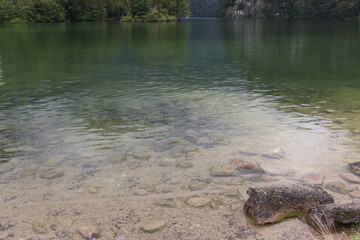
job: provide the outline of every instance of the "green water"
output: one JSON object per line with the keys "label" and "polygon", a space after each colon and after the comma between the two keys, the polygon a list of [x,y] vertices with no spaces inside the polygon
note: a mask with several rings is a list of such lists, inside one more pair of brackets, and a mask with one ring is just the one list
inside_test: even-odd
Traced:
{"label": "green water", "polygon": [[[3,206],[2,212],[16,223],[12,233],[17,237],[34,234],[31,222],[34,216],[57,226],[56,221],[49,217],[55,210],[61,216],[72,218],[75,223],[71,230],[49,230],[46,236],[55,237],[62,231],[69,232],[60,239],[73,239],[77,225],[94,224],[95,220],[104,221],[106,240],[120,234],[138,239],[173,239],[179,232],[192,230],[193,235],[184,235],[182,239],[199,239],[208,233],[207,239],[225,239],[216,228],[225,210],[211,213],[212,219],[202,223],[202,210],[166,210],[163,218],[168,220],[176,216],[179,224],[152,237],[138,231],[140,222],[161,216],[165,211],[145,207],[157,200],[170,199],[182,201],[193,193],[185,186],[194,182],[208,183],[208,189],[194,194],[215,195],[214,191],[234,191],[232,185],[239,185],[244,196],[247,187],[258,180],[245,174],[228,181],[209,176],[209,168],[214,164],[223,164],[231,159],[240,157],[261,166],[278,181],[297,181],[308,172],[325,175],[325,183],[335,180],[343,181],[338,173],[348,171],[346,164],[359,159],[360,99],[360,22],[240,20],[197,19],[174,23],[100,23],[0,25],[0,189],[5,197],[18,196]],[[114,199],[132,202],[140,220],[125,225],[117,232],[111,227],[116,218],[111,209],[103,206],[98,213],[90,201],[109,201]],[[279,147],[285,151],[285,159],[270,161],[259,155]],[[192,165],[185,168],[172,166],[166,168],[159,166],[163,158]],[[261,230],[265,239],[281,239],[275,232],[287,234],[285,229]],[[42,177],[42,172],[57,169],[66,175],[49,179]],[[185,227],[188,215],[194,214],[192,220],[204,227]],[[228,226],[222,226],[226,235],[242,237]],[[147,192],[145,198],[132,191],[145,188]],[[348,195],[338,195],[339,201],[351,201]],[[83,214],[71,215],[77,204]],[[7,204],[15,204],[19,208],[11,210]],[[251,151],[255,157],[240,154]],[[246,226],[242,216],[238,224]],[[18,219],[31,219],[22,222]],[[290,172],[283,175],[282,170]]]}

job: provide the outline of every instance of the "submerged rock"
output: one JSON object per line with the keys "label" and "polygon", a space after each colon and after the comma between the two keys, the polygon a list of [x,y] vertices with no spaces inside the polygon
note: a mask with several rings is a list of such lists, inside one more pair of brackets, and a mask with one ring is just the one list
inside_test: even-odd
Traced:
{"label": "submerged rock", "polygon": [[100,227],[94,226],[82,226],[78,228],[77,231],[83,238],[88,239],[89,239],[89,233],[93,234],[90,236],[93,238],[100,238],[100,237],[102,230]]}
{"label": "submerged rock", "polygon": [[335,230],[338,225],[344,225],[360,223],[360,203],[348,203],[346,204],[327,204],[315,207],[311,209],[310,213],[306,215],[306,221],[311,225],[320,230],[325,230],[323,229],[331,230]]}
{"label": "submerged rock", "polygon": [[48,230],[43,222],[42,222],[35,220],[32,223],[32,229],[34,232],[34,233],[38,234],[43,233],[47,233],[48,231]]}
{"label": "submerged rock", "polygon": [[134,153],[133,156],[133,158],[139,160],[144,161],[150,159],[151,156],[145,153]]}
{"label": "submerged rock", "polygon": [[353,190],[351,186],[345,183],[339,182],[329,182],[326,186],[326,188],[334,192],[341,193],[341,194],[345,194]]}
{"label": "submerged rock", "polygon": [[210,206],[212,203],[212,199],[208,197],[193,197],[188,199],[184,202],[190,206],[199,208],[201,207]]}
{"label": "submerged rock", "polygon": [[322,185],[324,181],[325,177],[325,176],[317,174],[309,174],[305,175],[302,179],[306,184]]}
{"label": "submerged rock", "polygon": [[47,179],[53,179],[58,178],[64,176],[65,172],[64,171],[53,169],[55,170],[47,170],[39,174],[41,175],[38,175],[42,178]]}
{"label": "submerged rock", "polygon": [[0,165],[0,174],[10,171],[14,170],[16,168],[14,166],[6,165]]}
{"label": "submerged rock", "polygon": [[318,186],[303,184],[293,184],[289,185],[271,185],[260,187],[251,187],[246,191],[250,198],[245,202],[244,211],[255,219],[256,223],[260,224],[273,223],[278,222],[288,217],[301,216],[315,206],[322,204],[333,203],[334,201],[333,197],[322,188]]}
{"label": "submerged rock", "polygon": [[349,194],[352,198],[356,198],[360,199],[360,191],[356,190],[357,191],[350,192]]}
{"label": "submerged rock", "polygon": [[176,168],[185,169],[191,168],[193,167],[193,163],[188,161],[183,160],[179,160],[178,162],[177,160],[176,167]]}
{"label": "submerged rock", "polygon": [[276,149],[270,151],[262,154],[260,155],[266,158],[273,159],[280,159],[285,158],[285,152],[284,150],[280,148],[276,148]]}
{"label": "submerged rock", "polygon": [[141,227],[141,231],[142,230],[146,233],[153,233],[159,231],[161,231],[166,228],[166,223],[162,221],[158,221],[160,222],[156,222],[145,224],[145,225]]}
{"label": "submerged rock", "polygon": [[158,202],[157,201],[156,205],[162,207],[174,208],[178,206],[177,205],[174,201],[168,200],[163,200]]}
{"label": "submerged rock", "polygon": [[195,182],[190,184],[189,183],[189,188],[191,191],[195,191],[204,189],[207,185],[207,184],[199,182]]}
{"label": "submerged rock", "polygon": [[352,172],[357,175],[360,175],[360,162],[353,162],[355,163],[350,163],[349,166]]}
{"label": "submerged rock", "polygon": [[281,176],[286,176],[294,172],[295,171],[284,164],[275,164],[270,162],[266,162],[261,164],[260,163],[260,168],[268,174],[270,175]]}
{"label": "submerged rock", "polygon": [[227,168],[226,165],[215,165],[210,168],[210,174],[211,176],[220,177],[233,177],[237,175],[238,173],[239,172],[235,169]]}
{"label": "submerged rock", "polygon": [[341,177],[347,181],[353,183],[360,183],[360,177],[355,175],[351,173],[343,173],[339,175],[341,176]]}
{"label": "submerged rock", "polygon": [[162,159],[158,162],[158,166],[165,167],[172,167],[176,166],[177,162],[177,160],[172,158],[164,158],[166,159]]}

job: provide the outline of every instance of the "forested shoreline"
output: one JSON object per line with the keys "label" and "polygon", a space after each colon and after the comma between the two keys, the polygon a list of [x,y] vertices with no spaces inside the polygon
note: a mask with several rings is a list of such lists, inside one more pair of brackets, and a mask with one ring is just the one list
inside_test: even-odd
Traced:
{"label": "forested shoreline", "polygon": [[125,21],[175,21],[181,17],[190,15],[188,0],[0,0],[0,22],[5,23],[47,22],[71,22],[96,21],[117,20],[122,19]]}
{"label": "forested shoreline", "polygon": [[309,19],[332,19],[336,20],[351,19],[360,19],[360,0],[220,0],[216,12],[216,17],[245,18],[286,18]]}

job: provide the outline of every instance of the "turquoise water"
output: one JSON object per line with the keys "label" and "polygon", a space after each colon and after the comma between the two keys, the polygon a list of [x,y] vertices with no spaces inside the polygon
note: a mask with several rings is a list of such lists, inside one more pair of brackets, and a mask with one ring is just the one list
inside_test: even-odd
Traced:
{"label": "turquoise water", "polygon": [[[278,182],[299,181],[305,174],[313,173],[325,175],[325,183],[336,180],[341,181],[339,173],[348,171],[346,164],[359,159],[360,99],[360,24],[355,22],[238,20],[195,19],[176,23],[131,24],[127,23],[89,23],[65,24],[0,25],[0,189],[4,198],[17,197],[5,202],[1,210],[14,227],[4,231],[14,234],[16,239],[27,236],[37,236],[32,224],[35,219],[46,224],[48,238],[74,239],[78,235],[76,229],[84,225],[102,225],[106,240],[120,234],[135,239],[173,239],[177,236],[181,239],[223,239],[240,234],[228,225],[222,225],[224,234],[215,228],[225,213],[234,215],[234,208],[241,213],[242,199],[231,202],[226,194],[240,191],[245,199],[247,186],[263,181],[260,175],[240,175],[235,178],[219,178],[209,175],[209,170],[213,164],[226,164],[230,159],[240,158],[260,166]],[[223,203],[209,214],[207,208],[196,209],[184,205],[185,199],[195,195],[217,196]],[[145,234],[139,230],[143,222],[164,218],[169,226],[163,231],[154,235]],[[263,237],[278,239],[287,229],[256,230]],[[284,152],[284,158],[270,161],[260,155],[280,147]],[[173,208],[153,207],[156,202],[165,199],[171,200],[183,205]],[[114,229],[114,219],[125,218],[132,210],[136,217]],[[192,192],[187,186],[193,183],[203,183],[207,186]],[[339,201],[357,201],[347,195],[335,194]],[[73,220],[69,227],[57,219],[58,215]],[[240,226],[246,226],[244,216],[234,220]],[[111,209],[124,209],[118,216]],[[46,177],[46,173],[54,170],[56,174]],[[201,221],[208,213],[207,222]],[[243,155],[246,151],[254,156]]]}

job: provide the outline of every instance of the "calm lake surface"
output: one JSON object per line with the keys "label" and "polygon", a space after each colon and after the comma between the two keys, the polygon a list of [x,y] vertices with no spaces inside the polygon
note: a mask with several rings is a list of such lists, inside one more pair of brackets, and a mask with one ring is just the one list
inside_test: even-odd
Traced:
{"label": "calm lake surface", "polygon": [[[318,174],[325,177],[323,187],[332,182],[348,184],[352,191],[344,195],[330,190],[337,202],[359,201],[359,184],[349,183],[340,177],[341,173],[350,172],[346,164],[360,160],[360,22],[240,20],[195,19],[176,23],[96,23],[0,25],[0,203],[0,232],[14,239],[44,235],[48,239],[81,239],[81,228],[102,228],[101,238],[110,240],[122,236],[131,239],[310,239],[312,233],[302,220],[294,219],[262,228],[253,225],[244,215],[242,209],[248,186],[275,182],[301,182],[306,174]],[[235,176],[219,177],[209,170],[214,166],[223,165],[238,158],[256,165],[261,170],[254,172],[239,171]],[[140,229],[145,223],[165,221],[166,229],[152,234],[145,233]],[[191,204],[194,197],[200,197],[203,204],[199,207]]]}

